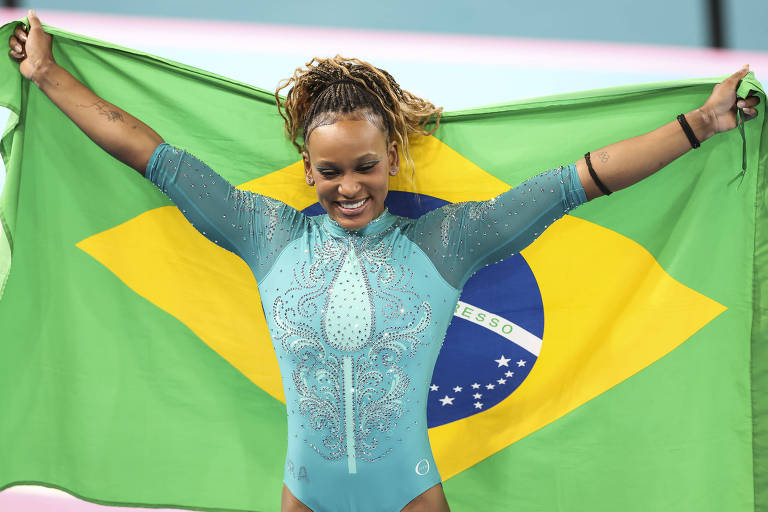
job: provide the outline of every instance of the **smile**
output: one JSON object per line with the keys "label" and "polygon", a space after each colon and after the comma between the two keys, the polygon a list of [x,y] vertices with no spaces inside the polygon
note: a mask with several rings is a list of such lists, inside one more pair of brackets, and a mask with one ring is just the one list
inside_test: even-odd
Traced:
{"label": "smile", "polygon": [[349,215],[355,215],[362,211],[367,203],[369,198],[365,198],[356,202],[337,202],[339,208],[344,214]]}

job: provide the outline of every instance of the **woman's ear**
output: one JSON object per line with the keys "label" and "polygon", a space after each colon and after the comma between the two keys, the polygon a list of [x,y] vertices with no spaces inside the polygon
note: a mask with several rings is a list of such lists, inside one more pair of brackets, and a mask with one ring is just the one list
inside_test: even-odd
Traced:
{"label": "woman's ear", "polygon": [[389,163],[390,174],[394,176],[397,172],[399,168],[399,157],[398,146],[396,141],[391,141],[389,145],[388,151]]}
{"label": "woman's ear", "polygon": [[311,186],[314,184],[312,176],[311,165],[309,155],[307,151],[302,151],[302,158],[304,167],[305,177],[307,184]]}

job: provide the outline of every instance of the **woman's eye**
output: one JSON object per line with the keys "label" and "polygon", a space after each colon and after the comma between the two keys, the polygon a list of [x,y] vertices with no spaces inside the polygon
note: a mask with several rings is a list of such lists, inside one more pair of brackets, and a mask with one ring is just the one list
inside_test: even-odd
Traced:
{"label": "woman's eye", "polygon": [[[331,169],[324,169],[318,168],[317,171],[325,178],[333,178],[341,174],[340,171]],[[366,172],[372,170],[377,164],[371,164],[357,169],[358,172]]]}

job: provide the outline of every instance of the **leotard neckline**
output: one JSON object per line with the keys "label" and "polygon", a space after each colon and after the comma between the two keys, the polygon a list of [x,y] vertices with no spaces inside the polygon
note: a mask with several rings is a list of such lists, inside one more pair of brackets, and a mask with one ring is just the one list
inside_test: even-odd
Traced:
{"label": "leotard neckline", "polygon": [[389,212],[388,208],[385,207],[384,211],[376,218],[371,221],[365,226],[357,230],[348,230],[344,228],[326,214],[323,215],[322,225],[333,235],[339,237],[347,237],[351,235],[356,236],[368,236],[375,235],[380,233],[392,225],[398,218]]}

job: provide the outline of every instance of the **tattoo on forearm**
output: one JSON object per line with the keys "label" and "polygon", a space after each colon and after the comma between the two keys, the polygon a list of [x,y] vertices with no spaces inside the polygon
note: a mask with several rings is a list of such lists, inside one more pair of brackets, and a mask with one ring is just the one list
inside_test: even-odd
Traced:
{"label": "tattoo on forearm", "polygon": [[107,116],[110,121],[114,121],[118,120],[122,121],[122,115],[120,112],[113,110],[108,110],[107,115]]}
{"label": "tattoo on forearm", "polygon": [[604,151],[603,151],[598,154],[598,155],[601,161],[603,162],[607,162],[610,157],[608,153]]}
{"label": "tattoo on forearm", "polygon": [[123,116],[121,112],[115,107],[103,100],[98,100],[97,102],[91,105],[86,105],[80,104],[79,107],[84,108],[89,108],[93,107],[97,109],[98,113],[106,117],[108,121],[119,121],[124,122]]}

